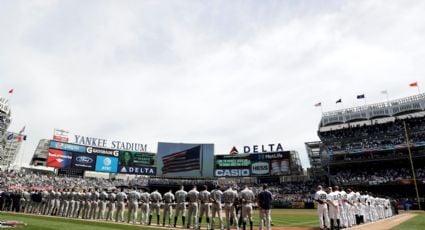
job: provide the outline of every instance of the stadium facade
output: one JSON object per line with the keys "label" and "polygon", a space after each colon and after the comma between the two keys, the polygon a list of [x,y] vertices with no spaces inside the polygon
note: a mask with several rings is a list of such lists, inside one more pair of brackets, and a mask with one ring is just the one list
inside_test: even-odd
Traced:
{"label": "stadium facade", "polygon": [[[347,186],[353,187],[361,191],[366,191],[394,196],[401,199],[414,198],[417,205],[418,198],[423,204],[425,188],[425,94],[419,94],[413,96],[380,103],[351,108],[323,113],[319,126],[318,133],[321,142],[307,142],[306,146],[313,171],[323,173],[329,177],[329,182],[334,185]],[[319,161],[322,169],[320,170]]]}
{"label": "stadium facade", "polygon": [[22,140],[22,135],[8,131],[11,121],[11,111],[8,99],[4,98],[0,98],[0,168],[4,169],[10,167],[15,161],[21,146]]}

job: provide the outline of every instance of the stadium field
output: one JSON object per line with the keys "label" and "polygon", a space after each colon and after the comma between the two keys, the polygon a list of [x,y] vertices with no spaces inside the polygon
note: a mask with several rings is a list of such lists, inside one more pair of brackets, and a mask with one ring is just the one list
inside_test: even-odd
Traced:
{"label": "stadium field", "polygon": [[[0,212],[0,219],[5,220],[16,220],[25,222],[27,226],[21,229],[35,230],[48,229],[54,230],[59,229],[80,230],[84,230],[88,229],[93,230],[105,230],[124,229],[128,230],[137,229],[141,229],[141,225],[123,224],[119,224],[107,222],[94,221],[90,221],[78,219],[71,219],[59,217],[44,216],[40,216],[17,213],[10,213]],[[272,211],[272,216],[273,228],[279,229],[282,227],[305,227],[308,229],[318,226],[318,221],[314,210],[276,209]],[[254,212],[254,225],[258,226],[258,212]],[[155,227],[147,227],[143,226],[143,229],[159,229]],[[202,226],[205,230],[205,220],[204,218]],[[154,217],[151,223],[156,223],[156,218]],[[218,219],[216,219],[217,226],[218,228]],[[156,224],[152,225],[156,227]]]}
{"label": "stadium field", "polygon": [[[90,221],[78,219],[71,219],[59,217],[44,216],[40,216],[16,213],[10,213],[0,212],[0,220],[16,220],[25,222],[27,226],[20,229],[36,230],[40,230],[44,229],[49,230],[63,229],[76,230],[113,230],[117,229],[131,230],[140,229],[153,230],[164,229],[162,228],[157,228],[155,224],[151,227],[137,225],[95,221]],[[279,230],[283,229],[296,230],[314,230],[319,229],[315,210],[293,209],[276,209],[272,211],[273,229]],[[394,230],[408,230],[425,229],[425,212],[410,212],[416,214],[415,217],[391,229]],[[258,229],[258,213],[255,211],[254,219],[255,229]],[[201,226],[205,229],[205,223]],[[155,217],[152,222],[156,223]],[[368,229],[373,226],[364,227]]]}

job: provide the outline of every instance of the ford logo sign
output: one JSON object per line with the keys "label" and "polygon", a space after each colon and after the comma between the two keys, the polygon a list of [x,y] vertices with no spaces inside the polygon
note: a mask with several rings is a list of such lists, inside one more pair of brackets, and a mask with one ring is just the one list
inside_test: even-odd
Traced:
{"label": "ford logo sign", "polygon": [[89,157],[85,156],[78,156],[76,159],[77,162],[82,163],[92,163],[93,161],[93,159]]}

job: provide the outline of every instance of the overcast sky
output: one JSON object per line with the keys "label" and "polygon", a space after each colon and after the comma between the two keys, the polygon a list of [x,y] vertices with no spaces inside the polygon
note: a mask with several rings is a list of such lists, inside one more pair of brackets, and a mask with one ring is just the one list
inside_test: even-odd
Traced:
{"label": "overcast sky", "polygon": [[[15,88],[10,98],[12,111],[11,131],[17,132],[25,125],[28,139],[23,148],[25,155],[22,162],[29,161],[39,140],[52,137],[54,128],[61,128],[81,135],[149,144],[148,151],[156,151],[158,141],[169,142],[198,142],[215,143],[215,153],[228,153],[234,145],[241,151],[244,145],[281,143],[286,150],[295,150],[300,153],[304,167],[309,165],[304,142],[318,140],[317,131],[322,111],[313,105],[321,101],[325,112],[364,104],[364,100],[357,100],[356,95],[365,93],[368,104],[386,100],[381,91],[388,90],[390,99],[413,95],[418,92],[416,88],[409,87],[409,83],[419,81],[420,86],[425,83],[425,1],[372,1],[316,1],[156,1],[74,1],[32,1],[0,0],[0,96],[8,96],[8,89]],[[343,104],[334,104],[341,97]]]}

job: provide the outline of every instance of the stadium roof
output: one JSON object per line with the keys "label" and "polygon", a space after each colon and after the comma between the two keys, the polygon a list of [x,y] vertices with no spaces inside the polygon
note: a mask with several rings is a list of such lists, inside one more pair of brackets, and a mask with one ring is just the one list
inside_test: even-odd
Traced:
{"label": "stadium roof", "polygon": [[380,103],[372,104],[333,111],[323,113],[321,118],[320,127],[332,125],[341,124],[358,121],[367,120],[378,118],[389,117],[395,117],[395,116],[423,111],[425,111],[425,93],[421,93],[421,94]]}

